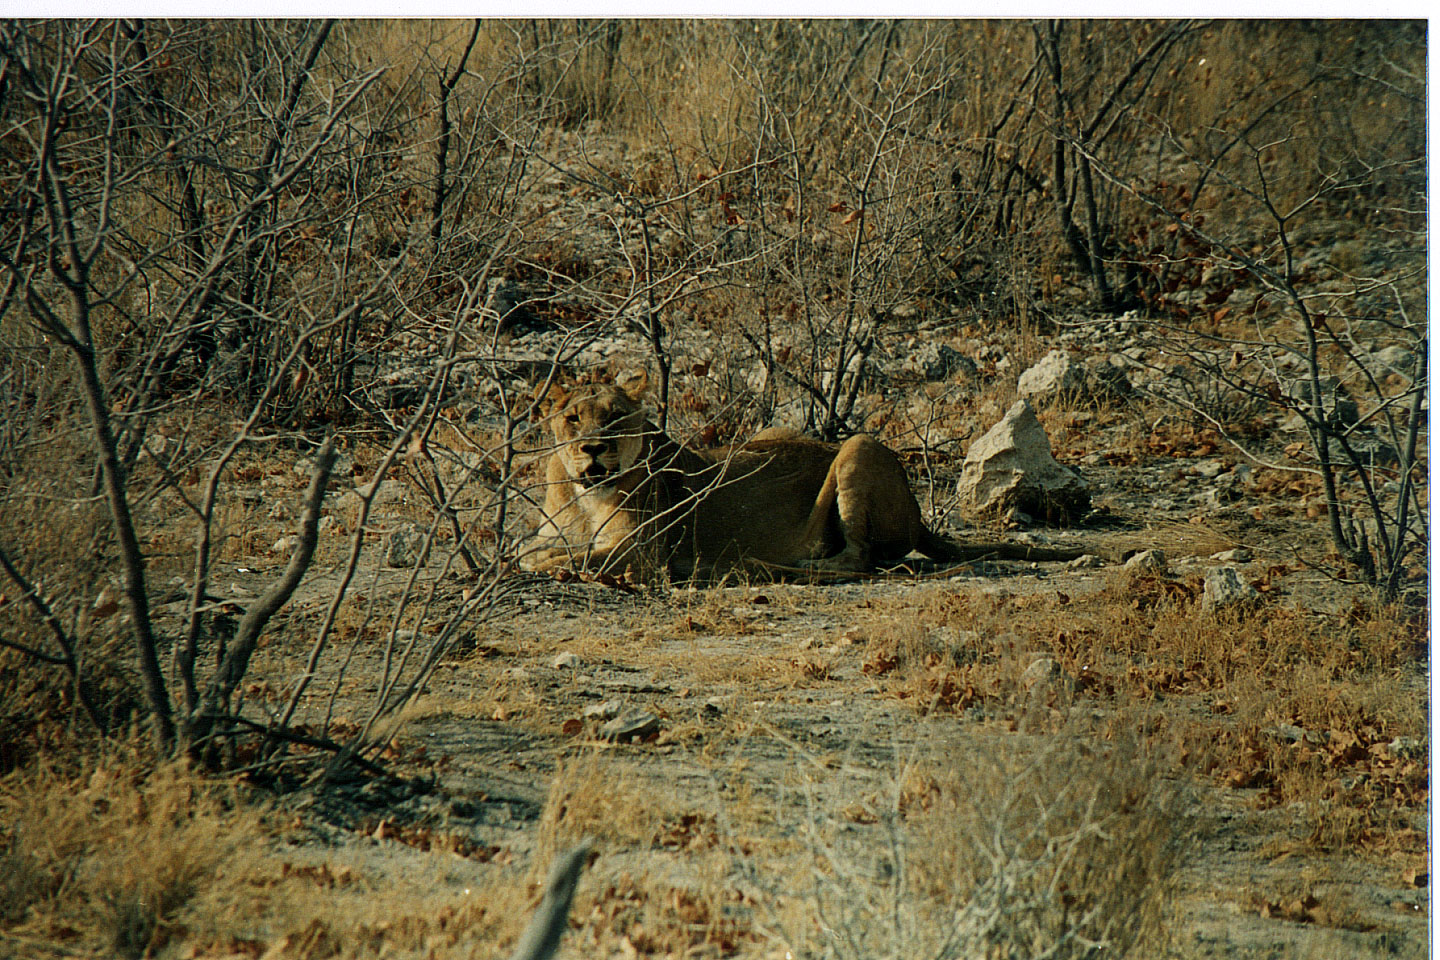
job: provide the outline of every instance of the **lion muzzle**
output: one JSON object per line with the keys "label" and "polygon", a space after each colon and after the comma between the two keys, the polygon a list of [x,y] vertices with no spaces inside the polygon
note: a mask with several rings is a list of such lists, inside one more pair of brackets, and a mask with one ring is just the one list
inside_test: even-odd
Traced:
{"label": "lion muzzle", "polygon": [[[580,452],[588,457],[590,462],[577,472],[576,480],[581,486],[590,489],[612,482],[618,472],[619,458],[609,442],[587,442],[580,445]],[[604,461],[614,459],[613,465]]]}

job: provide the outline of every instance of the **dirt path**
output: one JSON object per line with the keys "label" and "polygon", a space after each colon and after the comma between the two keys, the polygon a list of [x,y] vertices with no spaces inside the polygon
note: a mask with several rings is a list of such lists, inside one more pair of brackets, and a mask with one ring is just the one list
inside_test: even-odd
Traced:
{"label": "dirt path", "polygon": [[[822,812],[887,795],[913,762],[959,764],[1000,751],[1035,751],[1063,737],[1113,737],[1126,704],[1088,689],[1045,702],[1038,721],[1021,685],[940,710],[917,709],[913,677],[875,665],[886,636],[923,637],[937,606],[1095,596],[1125,574],[1115,568],[1083,571],[1005,564],[937,582],[878,581],[822,585],[775,584],[633,595],[598,585],[532,584],[512,613],[478,630],[476,644],[445,661],[406,716],[392,753],[399,769],[431,776],[434,785],[421,795],[363,787],[322,801],[325,844],[307,846],[305,856],[350,863],[377,883],[430,869],[434,855],[384,835],[383,822],[465,837],[501,877],[535,879],[559,844],[598,830],[600,854],[583,882],[565,956],[628,955],[644,938],[606,940],[593,929],[617,915],[605,901],[624,897],[635,877],[702,898],[737,887],[736,865],[752,852],[757,862],[805,861],[802,839]],[[1178,869],[1169,943],[1152,955],[1225,958],[1423,956],[1427,948],[1428,888],[1402,878],[1399,858],[1373,846],[1333,854],[1303,842],[1317,814],[1304,803],[1269,805],[1262,787],[1234,788],[1196,772],[1177,769],[1195,835]],[[752,923],[764,915],[751,892],[723,925],[713,916],[691,917],[689,942],[704,955],[781,956]],[[1055,646],[1018,623],[1016,632],[959,640],[958,647],[981,650],[991,675],[1015,677]],[[1177,730],[1186,716],[1211,716],[1214,693],[1159,695],[1146,709],[1163,713]],[[612,742],[599,734],[605,718],[631,710],[648,711],[656,726],[634,742]],[[373,689],[381,657],[369,649],[356,658],[346,696],[360,698]],[[840,813],[864,844],[884,845],[885,834],[870,816]],[[472,873],[456,869],[442,882],[469,889]],[[556,790],[567,791],[572,812],[555,815]],[[1424,808],[1414,811],[1412,827],[1424,831]]]}

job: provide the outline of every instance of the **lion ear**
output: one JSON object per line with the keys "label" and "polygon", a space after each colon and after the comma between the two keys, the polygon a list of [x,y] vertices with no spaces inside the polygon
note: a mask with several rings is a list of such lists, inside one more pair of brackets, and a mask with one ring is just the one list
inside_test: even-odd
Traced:
{"label": "lion ear", "polygon": [[633,400],[641,403],[649,388],[649,380],[648,373],[642,368],[623,375],[617,380],[617,387]]}
{"label": "lion ear", "polygon": [[535,407],[542,416],[548,416],[553,412],[561,408],[569,400],[570,394],[559,382],[551,381],[548,387],[543,383],[537,387],[533,400]]}

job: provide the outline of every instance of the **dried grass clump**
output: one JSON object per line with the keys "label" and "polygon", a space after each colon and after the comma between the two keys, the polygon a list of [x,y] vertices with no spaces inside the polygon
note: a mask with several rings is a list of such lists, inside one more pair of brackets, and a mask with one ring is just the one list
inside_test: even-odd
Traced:
{"label": "dried grass clump", "polygon": [[681,815],[676,798],[657,793],[637,770],[593,755],[559,762],[539,822],[535,861],[536,879],[542,879],[544,870],[556,854],[587,839],[593,839],[600,850],[609,847],[649,847],[659,841],[668,819]]}
{"label": "dried grass clump", "polygon": [[0,924],[37,942],[61,941],[130,958],[145,956],[182,929],[186,906],[218,886],[238,882],[243,853],[260,842],[259,817],[237,809],[236,798],[228,788],[205,783],[175,765],[144,776],[133,768],[109,763],[86,775],[61,774],[47,768],[25,771],[0,782],[0,819],[7,825],[0,835]]}
{"label": "dried grass clump", "polygon": [[[942,749],[896,778],[886,796],[859,816],[853,803],[842,807],[847,789],[815,804],[806,832],[814,858],[802,907],[779,920],[780,937],[796,956],[875,958],[900,956],[1028,958],[1124,957],[1162,941],[1164,912],[1194,829],[1178,789],[1159,775],[1159,765],[1130,743],[1092,745],[1066,734],[1029,749],[1002,742],[958,755]],[[859,835],[866,830],[883,830],[884,843]]]}

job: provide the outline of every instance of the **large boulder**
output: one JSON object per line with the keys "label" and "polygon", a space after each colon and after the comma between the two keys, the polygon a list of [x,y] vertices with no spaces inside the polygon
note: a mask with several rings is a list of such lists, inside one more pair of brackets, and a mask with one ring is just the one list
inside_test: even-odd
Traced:
{"label": "large boulder", "polygon": [[999,422],[970,447],[956,488],[962,511],[975,517],[1015,510],[1053,522],[1071,522],[1086,514],[1090,504],[1088,485],[1078,472],[1055,461],[1049,440],[1028,401],[1023,399],[1016,402]]}

